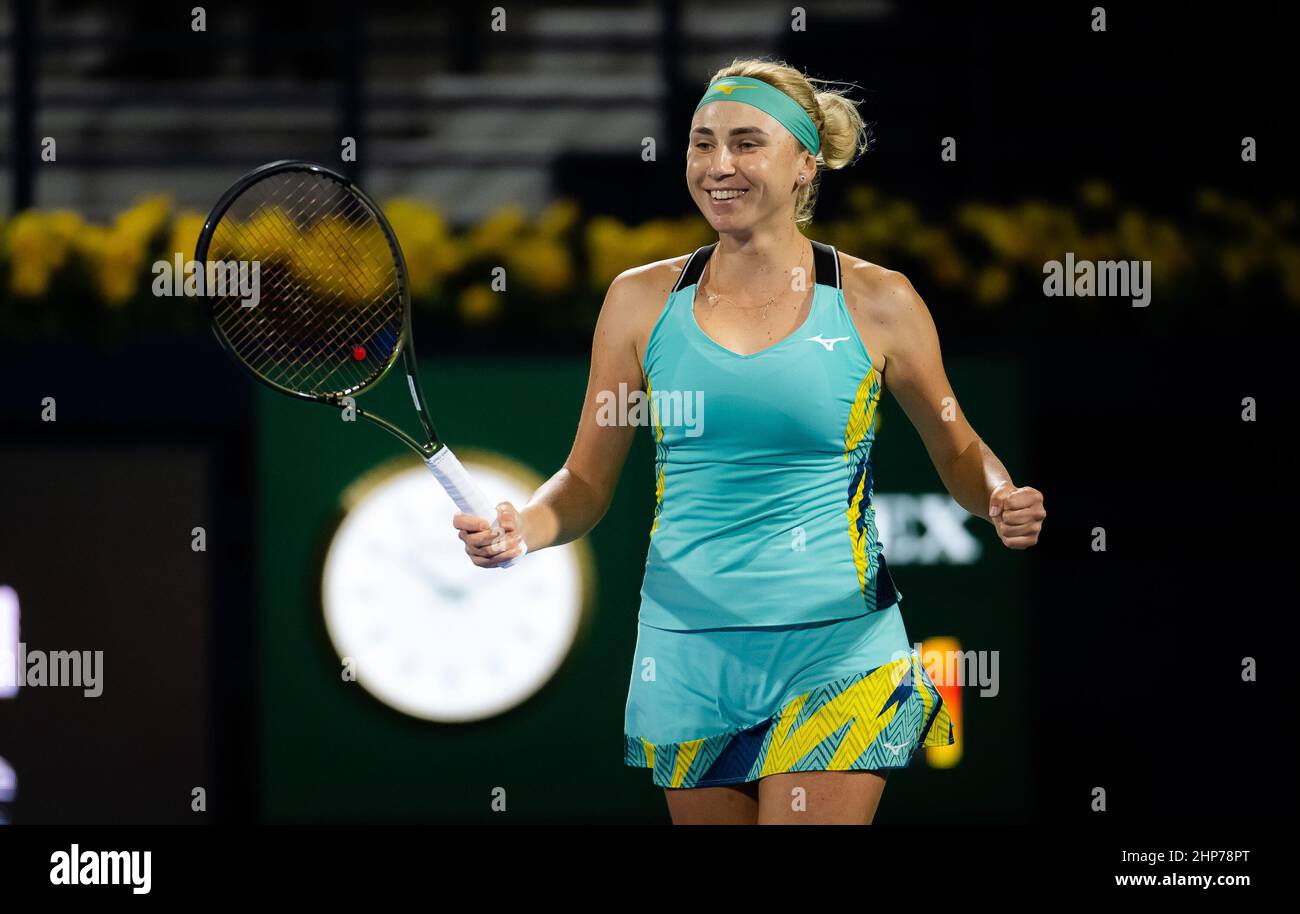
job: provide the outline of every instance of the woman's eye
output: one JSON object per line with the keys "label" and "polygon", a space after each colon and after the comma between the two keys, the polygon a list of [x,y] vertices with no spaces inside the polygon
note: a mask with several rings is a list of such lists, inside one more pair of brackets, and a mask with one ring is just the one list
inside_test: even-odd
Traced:
{"label": "woman's eye", "polygon": [[745,141],[740,144],[742,148],[746,146],[755,146],[759,145],[751,141]]}

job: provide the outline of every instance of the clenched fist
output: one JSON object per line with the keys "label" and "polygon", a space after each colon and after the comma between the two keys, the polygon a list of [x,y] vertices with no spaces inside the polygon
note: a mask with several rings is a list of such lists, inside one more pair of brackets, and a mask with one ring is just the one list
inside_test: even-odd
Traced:
{"label": "clenched fist", "polygon": [[990,498],[989,516],[1002,542],[1008,547],[1014,549],[1024,549],[1036,543],[1046,515],[1042,493],[1031,487],[1016,487],[1008,482],[995,489]]}

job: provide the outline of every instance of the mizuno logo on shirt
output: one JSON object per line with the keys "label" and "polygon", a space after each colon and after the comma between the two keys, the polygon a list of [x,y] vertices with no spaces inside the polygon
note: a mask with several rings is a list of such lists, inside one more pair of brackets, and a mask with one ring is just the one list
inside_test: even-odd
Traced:
{"label": "mizuno logo on shirt", "polygon": [[811,341],[820,343],[825,347],[827,351],[833,351],[835,343],[849,339],[848,336],[830,339],[823,339],[820,334],[813,337],[807,338],[806,341]]}

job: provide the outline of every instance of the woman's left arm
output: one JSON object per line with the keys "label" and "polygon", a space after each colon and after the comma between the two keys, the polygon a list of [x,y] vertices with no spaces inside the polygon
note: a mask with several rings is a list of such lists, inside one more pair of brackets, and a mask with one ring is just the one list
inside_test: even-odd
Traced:
{"label": "woman's left arm", "polygon": [[861,302],[855,309],[855,320],[873,325],[864,336],[881,344],[885,367],[886,385],[915,427],[948,493],[968,512],[991,522],[1005,546],[1019,550],[1036,544],[1045,516],[1042,493],[1029,486],[1016,486],[1003,464],[967,422],[944,371],[937,330],[927,307],[903,274],[872,265],[867,269],[851,269]]}

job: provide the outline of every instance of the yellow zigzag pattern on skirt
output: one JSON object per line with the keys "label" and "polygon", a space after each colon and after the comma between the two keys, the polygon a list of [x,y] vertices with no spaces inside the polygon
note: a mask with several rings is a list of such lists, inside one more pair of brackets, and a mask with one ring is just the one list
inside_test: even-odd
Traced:
{"label": "yellow zigzag pattern on skirt", "polygon": [[906,767],[919,747],[953,745],[952,722],[935,686],[914,653],[892,663],[818,687],[791,700],[774,717],[750,726],[714,736],[656,746],[632,735],[625,735],[625,764],[654,769],[653,783],[668,787],[708,786],[749,781],[772,774],[808,770],[851,770]]}

